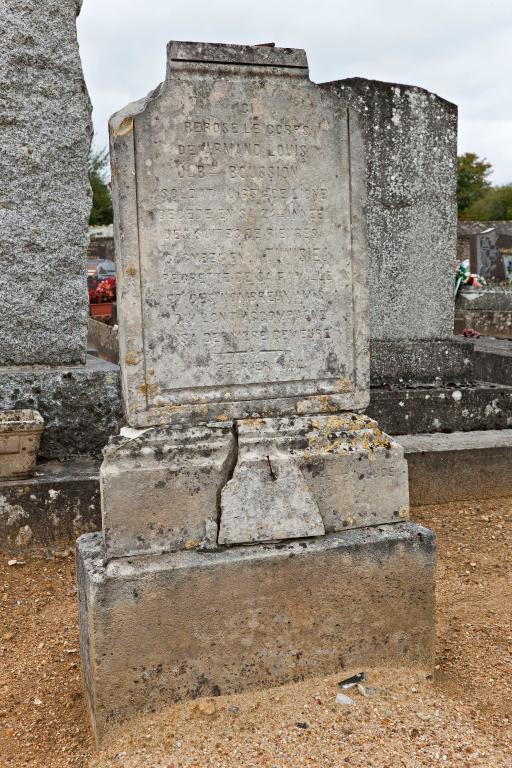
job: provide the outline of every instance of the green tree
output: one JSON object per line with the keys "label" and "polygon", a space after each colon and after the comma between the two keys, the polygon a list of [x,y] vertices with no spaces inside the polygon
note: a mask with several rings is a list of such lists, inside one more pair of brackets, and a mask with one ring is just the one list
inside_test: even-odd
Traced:
{"label": "green tree", "polygon": [[507,220],[512,220],[512,184],[507,185],[492,187],[486,190],[481,197],[473,202],[465,211],[464,218],[470,220],[484,221]]}
{"label": "green tree", "polygon": [[89,222],[90,225],[106,225],[112,223],[113,219],[112,201],[110,189],[106,181],[106,173],[109,162],[109,157],[107,149],[99,150],[91,149],[88,162],[88,173],[93,195],[92,207]]}
{"label": "green tree", "polygon": [[484,159],[480,159],[475,153],[465,153],[457,158],[457,190],[458,214],[460,218],[466,218],[466,212],[473,203],[480,199],[491,186],[487,178],[492,171],[492,165]]}

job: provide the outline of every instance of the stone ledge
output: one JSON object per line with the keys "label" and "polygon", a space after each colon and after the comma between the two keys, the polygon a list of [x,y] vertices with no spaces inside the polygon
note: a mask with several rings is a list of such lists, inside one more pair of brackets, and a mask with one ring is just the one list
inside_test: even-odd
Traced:
{"label": "stone ledge", "polygon": [[475,353],[474,358],[475,378],[480,381],[491,382],[507,385],[512,384],[512,340],[480,337],[481,338],[473,340]]}
{"label": "stone ledge", "polygon": [[454,337],[449,339],[433,340],[415,339],[411,340],[389,341],[371,339],[371,387],[391,385],[412,386],[420,384],[467,384],[473,382],[473,346],[469,340]]}
{"label": "stone ledge", "polygon": [[372,388],[370,403],[366,413],[378,422],[381,429],[390,435],[398,435],[424,433],[440,433],[458,431],[467,432],[491,429],[506,429],[512,426],[512,387],[497,384],[481,383],[471,387],[427,387],[386,389],[382,388]]}
{"label": "stone ledge", "polygon": [[96,736],[100,741],[111,726],[138,713],[150,711],[179,700],[269,686],[343,670],[346,666],[379,663],[401,666],[416,665],[429,669],[433,661],[435,629],[435,538],[433,532],[412,523],[399,523],[282,544],[239,547],[216,553],[181,552],[170,555],[123,558],[106,563],[101,534],[81,536],[77,544],[78,583],[83,669]]}
{"label": "stone ledge", "polygon": [[476,310],[462,309],[457,309],[455,314],[454,325],[455,333],[462,334],[464,328],[471,328],[485,336],[507,338],[512,338],[512,311],[506,311],[475,309]]}
{"label": "stone ledge", "polygon": [[403,446],[408,465],[410,505],[439,504],[462,500],[481,499],[512,495],[512,477],[510,470],[512,463],[512,429],[470,432],[456,432],[448,434],[422,434],[397,436],[396,440]]}
{"label": "stone ledge", "polygon": [[33,478],[0,482],[0,550],[15,554],[27,549],[52,551],[71,547],[80,534],[101,528],[101,514],[99,480],[99,462],[89,459],[82,459],[64,463],[52,462],[37,465],[36,474]]}

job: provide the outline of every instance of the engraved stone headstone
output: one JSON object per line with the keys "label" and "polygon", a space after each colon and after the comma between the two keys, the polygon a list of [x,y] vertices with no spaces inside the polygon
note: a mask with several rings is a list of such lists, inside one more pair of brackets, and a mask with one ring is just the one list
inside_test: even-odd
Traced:
{"label": "engraved stone headstone", "polygon": [[[77,551],[83,664],[96,733],[100,739],[111,724],[141,709],[206,693],[235,690],[339,668],[340,660],[365,663],[375,658],[431,658],[432,545],[414,525],[402,522],[408,515],[407,467],[401,448],[360,411],[368,402],[369,357],[366,284],[365,181],[362,131],[353,113],[334,95],[310,82],[304,51],[264,47],[170,43],[167,80],[150,95],[114,116],[110,122],[120,320],[120,346],[126,414],[131,427],[145,427],[110,441],[100,473],[104,537],[81,537]],[[377,526],[360,533],[349,529]]]}
{"label": "engraved stone headstone", "polygon": [[169,44],[167,80],[147,97],[116,114],[110,122],[113,190],[117,221],[116,240],[120,294],[120,349],[127,419],[132,426],[242,418],[254,415],[304,414],[364,408],[368,401],[366,261],[363,212],[364,176],[360,132],[355,130],[353,114],[344,106],[333,107],[334,99],[309,80],[304,51],[277,48],[183,43]]}

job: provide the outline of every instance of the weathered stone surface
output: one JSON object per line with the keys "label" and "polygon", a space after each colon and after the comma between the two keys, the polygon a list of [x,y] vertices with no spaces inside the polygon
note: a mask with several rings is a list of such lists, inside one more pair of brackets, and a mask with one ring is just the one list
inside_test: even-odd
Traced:
{"label": "weathered stone surface", "polygon": [[100,357],[110,362],[117,364],[119,363],[119,354],[118,331],[117,327],[101,322],[90,317],[88,325],[88,348],[94,349]]}
{"label": "weathered stone surface", "polygon": [[434,340],[416,340],[386,341],[375,339],[371,341],[371,379],[372,387],[395,385],[412,387],[421,384],[433,385],[448,384],[466,385],[473,383],[475,379],[473,346],[469,340],[453,337],[452,339]]}
{"label": "weathered stone surface", "polygon": [[405,389],[386,389],[372,388],[368,412],[389,435],[499,429],[512,427],[512,387],[502,385],[478,384],[472,387],[421,387]]}
{"label": "weathered stone surface", "polygon": [[117,225],[115,234],[120,296],[120,351],[127,419],[134,426],[293,413],[313,413],[362,408],[368,403],[368,370],[364,164],[361,133],[356,115],[331,94],[310,82],[303,50],[170,43],[166,81],[147,97],[116,114],[110,121],[113,191]]}
{"label": "weathered stone surface", "polygon": [[227,481],[236,460],[236,443],[232,427],[218,425],[212,428],[175,429],[163,427],[146,431],[141,436],[130,440],[123,437],[113,438],[105,450],[100,474],[103,526],[107,555],[111,557],[174,551],[179,549],[214,548],[217,543],[220,491]]}
{"label": "weathered stone surface", "polygon": [[449,434],[400,435],[396,439],[403,446],[408,465],[411,505],[438,504],[464,500],[476,500],[508,496],[512,495],[512,475],[510,471],[512,459],[512,429],[466,432],[453,432]]}
{"label": "weathered stone surface", "polygon": [[60,550],[74,546],[77,537],[84,533],[98,530],[101,526],[100,492],[98,475],[99,463],[90,459],[80,459],[67,462],[51,462],[37,465],[34,477],[22,480],[0,482],[0,551],[17,554],[27,549],[49,551]]}
{"label": "weathered stone surface", "polygon": [[282,460],[260,456],[260,460],[240,462],[233,477],[222,491],[221,520],[219,535],[219,544],[242,544],[323,535],[325,531],[318,507],[299,468],[291,458],[287,457]]}
{"label": "weathered stone surface", "polygon": [[367,158],[367,198],[370,314],[371,338],[389,341],[407,339],[447,339],[453,335],[453,267],[456,251],[456,182],[457,106],[419,87],[354,78],[326,84],[322,86],[359,112],[364,132]]}
{"label": "weathered stone surface", "polygon": [[[394,380],[426,382],[428,373],[408,358],[412,342],[424,341],[446,343],[453,334],[453,267],[456,251],[456,173],[457,107],[432,93],[417,87],[353,78],[325,84],[321,86],[359,113],[365,136],[367,187],[367,219],[369,264],[370,328],[373,350],[378,352],[382,343],[397,350],[388,357],[384,353],[372,363],[372,386]],[[457,381],[463,382],[464,367],[455,370],[454,361],[446,357],[446,374],[441,371],[441,381],[451,382],[455,371]],[[444,360],[441,355],[435,354],[435,367]],[[403,370],[397,369],[396,362],[402,359]]]}
{"label": "weathered stone surface", "polygon": [[83,668],[94,727],[99,741],[119,720],[184,699],[247,690],[338,672],[342,666],[379,663],[432,667],[435,632],[435,538],[431,531],[411,523],[350,531],[280,546],[258,545],[211,553],[181,552],[168,555],[118,559],[107,563],[100,534],[81,536],[77,546],[78,581]]}
{"label": "weathered stone surface", "polygon": [[122,413],[119,370],[118,366],[89,356],[85,366],[29,366],[0,368],[0,409],[34,409],[40,412],[45,422],[39,453],[39,459],[65,459],[77,455],[99,456],[110,435],[117,432]]}
{"label": "weathered stone surface", "polygon": [[[308,511],[314,528],[316,524],[315,510],[326,532],[399,521],[408,516],[408,492],[407,467],[401,446],[380,431],[375,421],[363,415],[345,413],[327,416],[242,421],[237,424],[238,438],[238,461],[233,477],[222,492],[219,543],[226,544],[315,535],[304,531],[304,510]],[[290,506],[284,506],[287,492]],[[284,534],[286,523],[290,535]],[[288,524],[295,520],[296,528]]]}
{"label": "weathered stone surface", "polygon": [[84,256],[88,241],[88,219],[91,201],[86,167],[91,135],[90,104],[82,73],[76,34],[76,19],[82,0],[6,0],[0,4],[0,77],[1,89],[0,112],[0,252],[2,256],[2,279],[0,289],[0,365],[48,364],[55,365],[85,362],[87,325],[87,300]]}

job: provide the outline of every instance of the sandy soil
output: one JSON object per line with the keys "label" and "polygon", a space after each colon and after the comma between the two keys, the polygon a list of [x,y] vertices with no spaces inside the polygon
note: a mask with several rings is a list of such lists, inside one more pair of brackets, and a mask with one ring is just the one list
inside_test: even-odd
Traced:
{"label": "sandy soil", "polygon": [[51,560],[26,558],[24,564],[8,565],[8,557],[0,556],[0,768],[34,767],[149,768],[222,767],[290,768],[294,766],[371,766],[385,768],[443,765],[499,767],[512,767],[512,573],[512,498],[475,503],[432,506],[414,510],[413,518],[437,530],[439,550],[438,589],[438,654],[434,679],[405,671],[368,670],[368,685],[374,689],[368,699],[351,690],[352,706],[336,704],[337,682],[348,673],[261,692],[192,702],[167,709],[157,716],[140,720],[114,735],[102,754],[94,752],[80,676],[73,565],[72,557]]}

